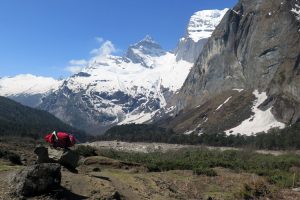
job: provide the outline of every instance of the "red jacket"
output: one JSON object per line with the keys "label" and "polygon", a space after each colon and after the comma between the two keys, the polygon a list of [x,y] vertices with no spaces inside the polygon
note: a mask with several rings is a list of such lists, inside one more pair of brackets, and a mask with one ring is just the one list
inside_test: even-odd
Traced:
{"label": "red jacket", "polygon": [[50,133],[51,134],[48,134],[44,137],[45,141],[51,144],[55,147],[65,148],[69,147],[74,146],[74,145],[76,141],[74,140],[76,140],[74,136],[70,134],[63,132],[58,132],[56,133],[57,139],[54,134]]}

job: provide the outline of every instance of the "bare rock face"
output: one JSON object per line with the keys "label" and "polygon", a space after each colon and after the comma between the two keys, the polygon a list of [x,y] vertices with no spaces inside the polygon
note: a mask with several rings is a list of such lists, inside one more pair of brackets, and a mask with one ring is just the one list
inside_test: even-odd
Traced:
{"label": "bare rock face", "polygon": [[16,174],[12,181],[12,183],[13,189],[15,194],[19,196],[24,196],[26,197],[35,196],[47,193],[56,188],[60,186],[61,178],[61,167],[59,164],[51,163],[42,163],[44,164],[39,164],[27,167],[22,170]]}
{"label": "bare rock face", "polygon": [[[178,96],[176,104],[178,111],[184,108],[188,108],[197,105],[201,105],[211,98],[227,90],[232,90],[233,88],[254,89],[258,89],[261,91],[267,91],[269,99],[267,101],[271,102],[273,107],[272,111],[276,118],[281,121],[287,123],[294,123],[300,120],[300,34],[300,22],[294,11],[299,3],[295,0],[269,0],[265,1],[257,0],[240,0],[238,4],[232,9],[228,11],[213,33],[212,37],[208,41],[188,77]],[[287,109],[288,113],[284,114]]]}

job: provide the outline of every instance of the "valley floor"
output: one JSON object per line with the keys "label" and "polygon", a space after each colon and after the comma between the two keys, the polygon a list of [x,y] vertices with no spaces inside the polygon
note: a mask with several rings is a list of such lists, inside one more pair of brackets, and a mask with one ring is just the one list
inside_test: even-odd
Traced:
{"label": "valley floor", "polygon": [[[289,200],[300,199],[300,193],[293,191],[288,188],[283,189],[268,183],[264,177],[249,173],[236,171],[219,167],[213,169],[217,172],[217,176],[196,175],[190,170],[174,170],[158,172],[150,172],[143,165],[136,163],[130,163],[101,156],[91,156],[81,160],[80,165],[77,169],[79,173],[73,173],[63,168],[62,171],[62,188],[52,194],[31,198],[28,199],[36,200],[39,199],[43,200],[58,199],[119,199],[138,200],[155,199],[159,200],[176,199],[201,199],[205,200],[209,199],[218,200],[247,199],[247,195],[257,195],[257,199],[285,199]],[[10,195],[9,182],[13,174],[18,170],[25,166],[19,166],[13,165],[5,160],[1,160],[0,165],[0,199],[15,199]],[[30,150],[34,144],[33,140],[26,148],[24,143],[17,146],[15,142],[0,141],[0,146],[9,149],[18,153],[23,152],[22,156],[27,157],[28,164],[34,163],[33,148],[31,152]]]}
{"label": "valley floor", "polygon": [[[229,147],[217,147],[201,145],[184,145],[178,144],[156,143],[133,142],[132,142],[110,141],[95,141],[97,142],[85,143],[82,145],[86,145],[94,147],[98,149],[112,149],[117,151],[134,152],[148,153],[155,152],[164,152],[183,149],[190,148],[198,148],[200,149],[205,147],[211,150],[218,150],[222,151],[229,150],[239,150],[239,148]],[[281,155],[289,153],[299,154],[300,156],[300,152],[299,150],[289,151],[285,151],[259,150],[253,150],[256,152],[262,154]]]}

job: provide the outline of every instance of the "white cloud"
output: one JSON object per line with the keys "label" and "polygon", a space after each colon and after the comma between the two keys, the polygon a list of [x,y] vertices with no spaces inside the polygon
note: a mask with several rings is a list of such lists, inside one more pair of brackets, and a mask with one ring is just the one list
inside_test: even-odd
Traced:
{"label": "white cloud", "polygon": [[90,53],[94,56],[89,60],[93,62],[104,58],[109,55],[111,55],[111,54],[116,52],[117,51],[112,42],[110,41],[106,41],[100,46],[101,47],[97,49],[93,49]]}
{"label": "white cloud", "polygon": [[87,63],[89,62],[83,59],[79,60],[71,60],[70,59],[69,64],[73,65],[77,65],[82,66],[89,64]]}
{"label": "white cloud", "polygon": [[82,69],[84,67],[80,66],[69,66],[64,69],[67,71],[68,71],[73,74],[79,73]]}
{"label": "white cloud", "polygon": [[103,43],[104,39],[101,37],[95,37],[96,41],[100,43]]}
{"label": "white cloud", "polygon": [[117,52],[117,51],[112,42],[108,40],[104,41],[103,38],[99,37],[94,38],[101,44],[99,48],[95,49],[94,49],[89,53],[92,55],[90,59],[89,57],[89,60],[82,59],[76,60],[74,59],[69,61],[68,66],[63,69],[73,74],[78,73],[85,67],[89,65],[89,63],[93,63],[105,58],[105,57],[114,53]]}
{"label": "white cloud", "polygon": [[73,74],[78,73],[86,66],[88,65],[88,61],[83,59],[79,60],[73,60],[75,59],[71,60],[70,59],[69,64],[65,69],[65,71],[67,71]]}

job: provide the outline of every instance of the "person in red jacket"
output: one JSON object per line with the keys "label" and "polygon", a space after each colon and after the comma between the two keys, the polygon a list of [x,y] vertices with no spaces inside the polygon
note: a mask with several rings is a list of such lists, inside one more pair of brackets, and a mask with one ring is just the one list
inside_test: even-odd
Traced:
{"label": "person in red jacket", "polygon": [[70,147],[74,146],[74,145],[76,141],[75,137],[73,135],[63,132],[59,132],[53,131],[53,132],[49,134],[44,137],[45,141],[49,143],[55,148],[59,147],[62,148],[66,149]]}

